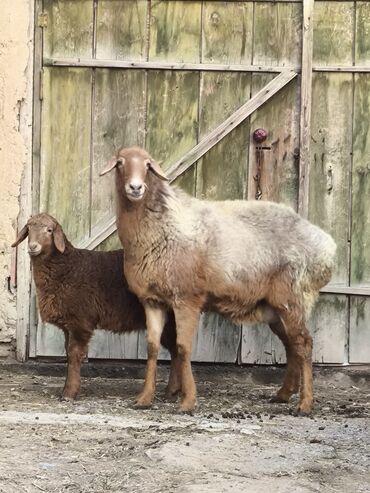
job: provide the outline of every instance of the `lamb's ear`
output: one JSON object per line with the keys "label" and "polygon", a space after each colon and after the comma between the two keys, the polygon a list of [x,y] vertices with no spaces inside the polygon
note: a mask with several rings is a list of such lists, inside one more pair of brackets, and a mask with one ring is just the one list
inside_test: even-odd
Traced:
{"label": "lamb's ear", "polygon": [[152,160],[148,160],[147,163],[149,170],[155,174],[156,176],[162,180],[167,181],[169,181],[169,179],[165,174],[163,170],[161,169],[160,164],[151,159]]}
{"label": "lamb's ear", "polygon": [[58,252],[64,253],[65,249],[65,245],[64,236],[61,226],[58,224],[54,230],[53,233],[55,247],[60,251]]}
{"label": "lamb's ear", "polygon": [[11,247],[15,247],[19,245],[28,235],[29,234],[28,227],[26,224],[21,230],[18,235],[15,242],[11,244]]}
{"label": "lamb's ear", "polygon": [[104,169],[100,172],[99,176],[102,176],[108,173],[114,169],[118,164],[124,164],[125,162],[125,158],[122,157],[118,158],[115,156],[113,156]]}

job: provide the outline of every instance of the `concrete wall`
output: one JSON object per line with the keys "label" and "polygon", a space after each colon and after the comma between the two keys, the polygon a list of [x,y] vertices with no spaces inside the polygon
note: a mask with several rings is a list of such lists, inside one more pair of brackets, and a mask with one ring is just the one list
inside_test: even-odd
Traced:
{"label": "concrete wall", "polygon": [[[33,0],[1,0],[0,23],[0,205],[0,357],[9,355],[15,346],[16,324],[17,318],[15,289],[12,295],[8,290],[8,277],[10,273],[10,269],[12,250],[10,246],[16,235],[17,220],[21,207],[27,217],[30,200],[28,191],[24,189],[24,176],[30,176],[32,145],[32,117],[33,45]],[[21,200],[21,191],[24,192]]]}

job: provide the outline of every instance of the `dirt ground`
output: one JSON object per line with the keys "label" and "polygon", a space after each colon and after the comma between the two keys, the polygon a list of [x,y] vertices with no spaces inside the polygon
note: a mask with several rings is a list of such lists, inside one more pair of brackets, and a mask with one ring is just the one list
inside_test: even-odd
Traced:
{"label": "dirt ground", "polygon": [[192,416],[176,415],[176,405],[161,400],[169,371],[166,365],[160,366],[158,396],[152,409],[143,411],[132,409],[133,397],[143,384],[144,366],[140,364],[125,364],[113,365],[89,363],[84,366],[81,397],[74,403],[59,401],[59,395],[64,379],[64,364],[32,363],[24,364],[0,364],[0,493],[36,492],[182,492],[238,492],[265,493],[272,489],[274,493],[287,492],[370,492],[370,368],[350,369],[315,369],[315,411],[311,417],[296,417],[292,415],[296,401],[289,404],[270,403],[269,399],[277,390],[283,374],[282,368],[257,368],[226,366],[194,366],[199,395],[197,412]]}

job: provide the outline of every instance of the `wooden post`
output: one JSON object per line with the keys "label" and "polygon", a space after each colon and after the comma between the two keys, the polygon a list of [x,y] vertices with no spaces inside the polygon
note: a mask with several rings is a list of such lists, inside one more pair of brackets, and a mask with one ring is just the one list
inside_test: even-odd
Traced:
{"label": "wooden post", "polygon": [[313,24],[314,0],[303,0],[302,58],[301,77],[301,106],[300,129],[300,160],[299,183],[299,188],[298,211],[302,216],[307,217],[308,213],[309,177],[310,148],[311,128],[311,104],[312,82],[313,35]]}

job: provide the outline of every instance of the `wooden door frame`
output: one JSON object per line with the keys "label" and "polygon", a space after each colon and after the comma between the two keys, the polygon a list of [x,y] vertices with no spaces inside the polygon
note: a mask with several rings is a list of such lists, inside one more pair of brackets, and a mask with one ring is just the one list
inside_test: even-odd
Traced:
{"label": "wooden door frame", "polygon": [[[369,66],[348,66],[344,67],[330,66],[313,66],[313,18],[314,0],[279,0],[283,1],[296,1],[303,4],[302,31],[302,52],[301,67],[290,67],[247,65],[203,64],[137,61],[100,60],[92,59],[87,60],[62,58],[43,60],[43,29],[47,20],[43,15],[43,0],[34,0],[34,49],[32,166],[26,174],[22,188],[20,203],[21,207],[20,222],[26,220],[30,212],[35,213],[39,212],[41,128],[41,106],[43,97],[42,84],[43,66],[90,67],[159,70],[224,71],[230,72],[273,73],[279,74],[271,82],[202,140],[180,159],[171,165],[167,172],[172,181],[186,171],[203,155],[232,130],[293,79],[301,72],[300,156],[298,210],[303,216],[307,216],[308,206],[308,175],[310,150],[312,71],[370,72]],[[24,249],[19,250],[16,274],[21,281],[17,291],[17,360],[24,361],[29,357],[29,350],[36,347],[35,341],[30,340],[36,333],[35,326],[37,319],[34,288],[31,288],[31,276],[28,256]],[[79,247],[93,249],[115,231],[115,217],[102,222],[92,228],[91,235],[80,242]],[[338,287],[329,285],[321,292],[339,294],[349,294],[370,296],[370,288],[362,287]],[[246,0],[259,2],[263,0]]]}

